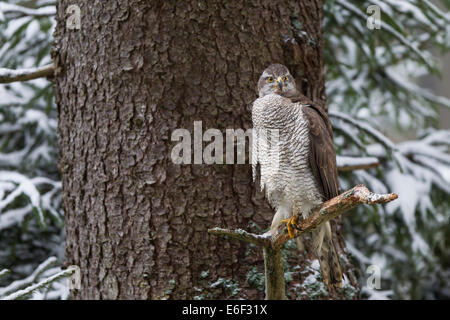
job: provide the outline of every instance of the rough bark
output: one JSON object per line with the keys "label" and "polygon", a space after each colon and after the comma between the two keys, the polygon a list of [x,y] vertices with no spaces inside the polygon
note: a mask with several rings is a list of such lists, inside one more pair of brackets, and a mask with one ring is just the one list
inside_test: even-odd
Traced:
{"label": "rough bark", "polygon": [[265,295],[266,299],[273,300],[286,300],[286,295],[285,277],[284,270],[282,260],[282,250],[274,249],[271,246],[263,248],[264,255],[265,277]]}
{"label": "rough bark", "polygon": [[[55,93],[59,116],[59,163],[63,184],[63,204],[66,220],[67,244],[67,263],[81,266],[81,290],[73,293],[75,299],[180,299],[197,297],[204,298],[263,298],[264,294],[245,280],[252,265],[262,265],[262,252],[244,243],[222,239],[208,235],[207,229],[218,225],[229,228],[241,228],[255,232],[269,226],[273,213],[261,194],[256,192],[249,165],[174,165],[170,157],[172,147],[171,134],[176,128],[185,128],[193,132],[193,121],[202,121],[203,129],[251,128],[250,105],[256,97],[255,89],[258,76],[268,64],[278,62],[286,64],[298,79],[300,89],[310,98],[321,103],[325,102],[322,50],[323,40],[321,28],[322,0],[276,2],[263,0],[239,2],[217,0],[188,2],[135,0],[119,1],[84,0],[77,2],[81,10],[81,30],[66,30],[66,8],[71,2],[58,0],[53,57],[57,66],[55,77]],[[297,19],[308,36],[294,36]],[[296,255],[290,261],[303,267],[303,259]],[[231,281],[239,286],[241,290],[229,290]]]}

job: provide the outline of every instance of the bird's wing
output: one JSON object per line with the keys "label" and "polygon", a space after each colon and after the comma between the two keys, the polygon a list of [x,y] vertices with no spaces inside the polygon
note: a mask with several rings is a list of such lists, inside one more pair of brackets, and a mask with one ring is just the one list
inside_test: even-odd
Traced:
{"label": "bird's wing", "polygon": [[336,155],[333,143],[333,135],[331,123],[326,113],[321,107],[311,104],[306,104],[303,108],[303,112],[309,123],[310,150],[309,157],[309,163],[313,174],[317,182],[325,201],[339,195],[339,188],[338,175],[336,161]]}

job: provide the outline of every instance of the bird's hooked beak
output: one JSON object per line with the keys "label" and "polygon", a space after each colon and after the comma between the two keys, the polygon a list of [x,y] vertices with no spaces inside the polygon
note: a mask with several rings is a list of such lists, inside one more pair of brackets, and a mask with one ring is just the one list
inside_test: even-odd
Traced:
{"label": "bird's hooked beak", "polygon": [[283,91],[284,83],[284,82],[282,78],[283,77],[278,77],[276,81],[276,83],[278,87],[281,92]]}

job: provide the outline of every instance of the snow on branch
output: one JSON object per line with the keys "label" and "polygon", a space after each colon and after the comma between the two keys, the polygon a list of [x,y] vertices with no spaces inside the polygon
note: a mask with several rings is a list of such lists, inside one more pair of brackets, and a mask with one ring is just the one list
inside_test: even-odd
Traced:
{"label": "snow on branch", "polygon": [[9,274],[10,272],[10,270],[6,269],[2,269],[4,270],[0,270],[0,279],[5,276]]}
{"label": "snow on branch", "polygon": [[[398,195],[394,193],[386,194],[376,194],[371,192],[363,185],[358,185],[353,188],[329,200],[313,210],[308,218],[299,222],[299,230],[295,230],[295,237],[308,232],[316,230],[319,226],[328,221],[359,205],[364,204],[374,205],[378,203],[387,203],[398,198]],[[242,241],[253,243],[265,247],[271,247],[274,249],[281,248],[285,242],[289,240],[289,236],[285,225],[281,225],[272,236],[269,231],[262,235],[252,234],[240,229],[234,230],[219,228],[208,229],[208,232],[215,235],[226,236]]]}
{"label": "snow on branch", "polygon": [[368,169],[377,167],[381,164],[380,163],[378,159],[374,157],[353,157],[341,156],[337,156],[337,166],[339,171],[350,171],[364,169]]}
{"label": "snow on branch", "polygon": [[[48,210],[55,219],[60,219],[59,214],[52,209],[51,200],[55,193],[61,189],[61,182],[52,180],[44,177],[36,177],[31,179],[20,173],[9,171],[0,171],[0,230],[8,228],[13,225],[21,222],[24,217],[33,210],[37,213],[38,220],[41,225],[45,226],[44,210]],[[17,198],[24,194],[29,200],[29,205],[21,208],[16,208],[7,210],[6,208],[17,199]],[[39,190],[40,185],[47,185],[51,186],[51,190],[42,195]]]}
{"label": "snow on branch", "polygon": [[25,69],[20,69],[16,70],[3,68],[0,68],[0,83],[8,83],[22,81],[26,81],[39,78],[46,77],[53,75],[55,68],[55,64],[50,64],[41,67]]}
{"label": "snow on branch", "polygon": [[[396,38],[402,43],[413,51],[422,61],[426,65],[431,67],[429,61],[418,48],[409,41],[401,34],[389,25],[380,20],[381,29],[389,33]],[[337,0],[336,3],[345,9],[354,14],[365,21],[366,21],[367,17],[364,13],[360,11],[357,7],[345,0]]]}
{"label": "snow on branch", "polygon": [[428,0],[422,0],[424,4],[428,6],[436,15],[443,19],[448,23],[450,23],[450,18],[447,14],[442,11],[432,3]]}
{"label": "snow on branch", "polygon": [[234,239],[266,247],[271,245],[270,237],[270,232],[267,232],[262,235],[253,234],[241,229],[232,230],[218,227],[213,228],[209,229],[208,233],[218,236],[228,236]]}
{"label": "snow on branch", "polygon": [[35,291],[42,288],[46,287],[50,285],[56,281],[62,278],[70,277],[72,275],[76,272],[76,270],[73,266],[72,268],[68,268],[59,272],[58,273],[43,280],[36,284],[30,286],[22,290],[17,291],[3,298],[0,299],[5,300],[15,300],[23,298],[31,294]]}
{"label": "snow on branch", "polygon": [[1,2],[0,5],[0,18],[2,14],[6,16],[12,16],[13,18],[17,18],[26,16],[39,17],[45,17],[54,16],[56,13],[56,6],[46,6],[41,8],[35,9],[25,7],[13,4],[5,3]]}
{"label": "snow on branch", "polygon": [[[335,218],[353,208],[362,204],[374,205],[378,203],[388,203],[398,198],[398,195],[394,193],[386,194],[378,194],[370,192],[364,185],[358,185],[353,188],[340,194],[324,203],[313,211],[308,218],[299,222],[299,230],[295,230],[295,237],[296,237],[304,233],[313,231],[326,222]],[[286,227],[284,225],[279,227],[276,233],[272,237],[272,247],[282,247],[289,238]]]}
{"label": "snow on branch", "polygon": [[4,297],[13,293],[21,290],[28,287],[37,281],[42,274],[47,270],[56,265],[57,261],[57,257],[50,257],[36,268],[36,269],[32,274],[25,278],[20,280],[15,281],[8,286],[4,288],[0,288],[0,297]]}
{"label": "snow on branch", "polygon": [[357,134],[354,133],[353,127],[349,125],[344,123],[334,122],[333,125],[333,130],[334,130],[340,133],[351,142],[361,149],[365,149],[366,148],[362,141],[360,139]]}
{"label": "snow on branch", "polygon": [[407,141],[400,144],[399,148],[402,154],[409,156],[413,158],[417,155],[426,157],[428,159],[433,159],[438,161],[445,165],[450,166],[450,154],[447,153],[445,149],[440,151],[438,147],[428,145],[422,141]]}
{"label": "snow on branch", "polygon": [[419,96],[431,102],[450,108],[450,99],[446,98],[446,97],[434,95],[433,93],[418,86],[412,83],[401,80],[392,72],[386,69],[385,73],[386,77],[397,86],[417,96]]}
{"label": "snow on branch", "polygon": [[329,111],[329,116],[333,118],[339,119],[352,125],[358,129],[363,131],[367,133],[386,147],[392,151],[397,151],[397,148],[394,143],[379,131],[369,125],[351,117],[343,113],[336,111]]}

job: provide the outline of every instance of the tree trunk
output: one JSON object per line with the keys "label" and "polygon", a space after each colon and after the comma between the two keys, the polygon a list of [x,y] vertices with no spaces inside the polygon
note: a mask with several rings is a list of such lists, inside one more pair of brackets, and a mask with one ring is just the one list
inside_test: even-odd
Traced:
{"label": "tree trunk", "polygon": [[[191,164],[173,164],[170,151],[177,142],[171,142],[171,134],[178,128],[186,128],[193,134],[194,121],[201,121],[202,129],[216,128],[224,133],[226,128],[251,128],[251,103],[256,97],[256,84],[262,70],[271,63],[279,62],[287,65],[296,77],[302,92],[319,103],[325,103],[322,49],[322,1],[252,1],[240,2],[215,0],[190,2],[132,0],[90,1],[78,1],[81,12],[81,29],[66,27],[68,1],[58,1],[53,57],[58,69],[55,78],[55,93],[59,116],[59,163],[63,184],[63,207],[65,212],[67,237],[67,263],[81,266],[81,289],[72,293],[75,299],[121,299],[264,298],[264,291],[255,284],[264,269],[262,252],[245,243],[221,239],[208,234],[207,229],[216,226],[239,228],[257,232],[269,227],[273,212],[252,182],[250,165],[202,164]],[[287,262],[300,265],[299,272],[307,268],[309,255],[293,254]],[[305,278],[300,275],[289,283],[288,298],[304,298],[293,288]]]}

